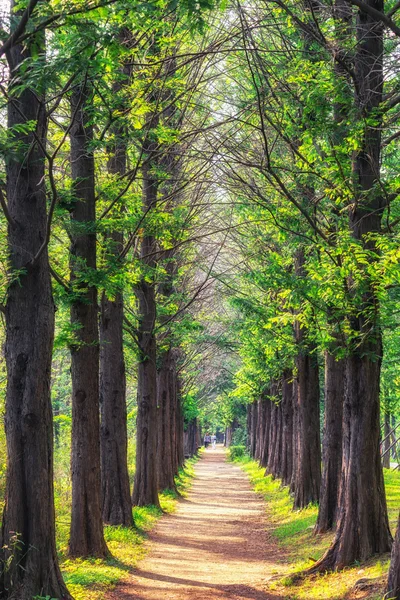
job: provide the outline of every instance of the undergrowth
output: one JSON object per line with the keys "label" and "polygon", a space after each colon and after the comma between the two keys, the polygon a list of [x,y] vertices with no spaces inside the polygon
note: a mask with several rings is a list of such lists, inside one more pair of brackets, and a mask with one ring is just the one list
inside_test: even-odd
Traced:
{"label": "undergrowth", "polygon": [[[154,526],[163,512],[171,513],[176,510],[178,499],[176,492],[169,490],[165,491],[160,495],[161,511],[154,506],[133,509],[135,528],[105,526],[105,538],[111,555],[107,560],[95,559],[69,559],[66,554],[68,544],[70,511],[69,487],[65,487],[64,494],[59,488],[56,493],[57,533],[57,544],[61,562],[61,568],[68,588],[75,600],[102,600],[107,592],[114,587],[117,583],[127,579],[137,564],[146,554],[146,548],[144,544],[148,533]],[[176,480],[179,495],[185,496],[190,486],[194,473],[196,458],[188,460]]]}
{"label": "undergrowth", "polygon": [[[255,491],[263,495],[267,503],[268,521],[271,527],[271,532],[285,552],[289,567],[285,578],[270,584],[269,589],[288,600],[343,600],[352,598],[352,590],[359,579],[376,579],[378,583],[371,592],[355,597],[373,600],[383,600],[383,587],[389,564],[389,555],[374,559],[363,565],[357,564],[338,573],[323,574],[298,581],[293,575],[310,566],[324,554],[332,539],[332,534],[314,535],[313,531],[318,511],[317,506],[311,506],[305,509],[296,511],[292,510],[293,502],[287,487],[282,487],[279,480],[275,480],[270,476],[264,476],[265,470],[247,456],[235,458],[235,462],[241,466],[248,475]],[[400,502],[400,472],[384,470],[390,524],[394,533],[397,521]]]}

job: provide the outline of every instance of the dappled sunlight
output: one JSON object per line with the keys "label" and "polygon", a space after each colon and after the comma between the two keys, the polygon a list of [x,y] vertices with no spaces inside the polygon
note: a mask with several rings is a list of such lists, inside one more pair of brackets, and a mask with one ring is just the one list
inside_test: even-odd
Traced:
{"label": "dappled sunlight", "polygon": [[266,582],[272,577],[283,572],[282,553],[272,542],[267,532],[264,501],[251,490],[246,476],[237,465],[226,462],[223,448],[207,452],[196,468],[196,478],[188,498],[180,504],[176,514],[164,517],[150,536],[151,552],[131,577],[129,584],[117,589],[110,598],[131,598],[147,600],[173,599],[182,600],[188,598],[205,600],[217,598],[267,600],[279,597],[266,590]]}

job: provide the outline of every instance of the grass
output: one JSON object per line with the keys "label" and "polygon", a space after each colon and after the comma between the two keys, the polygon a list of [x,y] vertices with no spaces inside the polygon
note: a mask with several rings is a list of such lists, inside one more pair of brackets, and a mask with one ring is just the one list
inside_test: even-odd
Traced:
{"label": "grass", "polygon": [[[279,480],[273,480],[271,476],[264,476],[265,469],[259,467],[257,463],[248,457],[242,457],[235,460],[248,475],[255,491],[263,495],[267,503],[267,509],[272,532],[281,547],[285,549],[288,565],[287,575],[284,579],[270,584],[270,589],[288,600],[344,600],[352,597],[351,592],[357,580],[363,578],[376,579],[384,583],[389,565],[389,556],[380,557],[362,565],[356,565],[338,573],[324,574],[297,581],[293,574],[312,565],[314,561],[319,559],[330,545],[332,534],[314,535],[313,531],[318,511],[317,505],[298,511],[292,511],[292,500],[287,487],[281,487]],[[389,517],[393,533],[397,522],[400,499],[400,472],[384,470]],[[372,600],[383,600],[383,585],[378,585],[370,595],[359,595],[358,598],[368,598]]]}
{"label": "grass", "polygon": [[[68,588],[75,600],[102,600],[107,592],[119,582],[127,579],[129,575],[146,553],[145,541],[148,533],[154,526],[163,512],[170,513],[175,512],[179,498],[176,493],[169,490],[165,491],[160,495],[161,511],[154,506],[141,508],[135,507],[133,511],[136,528],[105,526],[105,537],[111,556],[106,560],[94,559],[69,559],[66,554],[69,534],[70,491],[66,482],[64,490],[61,486],[56,492],[57,532],[57,542],[61,563],[61,568]],[[194,473],[194,465],[197,459],[191,459],[186,462],[177,479],[177,489],[181,495],[185,496],[190,486]]]}

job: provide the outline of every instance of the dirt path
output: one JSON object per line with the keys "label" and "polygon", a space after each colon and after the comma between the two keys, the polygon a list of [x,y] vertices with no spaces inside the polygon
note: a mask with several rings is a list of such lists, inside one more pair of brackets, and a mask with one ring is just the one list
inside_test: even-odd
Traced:
{"label": "dirt path", "polygon": [[225,461],[225,454],[221,448],[207,450],[196,466],[196,477],[188,499],[181,502],[176,513],[162,518],[150,537],[150,553],[141,563],[128,582],[119,587],[109,596],[109,600],[212,600],[219,599],[242,600],[272,600],[278,597],[265,591],[268,579],[283,569],[278,560],[280,553],[266,530],[265,504],[251,489],[247,477],[240,468]]}

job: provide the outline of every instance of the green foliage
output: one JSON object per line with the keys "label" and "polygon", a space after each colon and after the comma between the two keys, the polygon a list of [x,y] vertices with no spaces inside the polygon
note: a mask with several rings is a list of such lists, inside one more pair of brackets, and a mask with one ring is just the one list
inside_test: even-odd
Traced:
{"label": "green foliage", "polygon": [[246,454],[246,447],[243,445],[231,445],[229,448],[228,453],[229,459],[233,461],[237,459],[239,459],[243,458]]}
{"label": "green foliage", "polygon": [[232,434],[232,445],[235,446],[246,446],[247,438],[247,433],[246,428],[242,425],[237,428]]}

